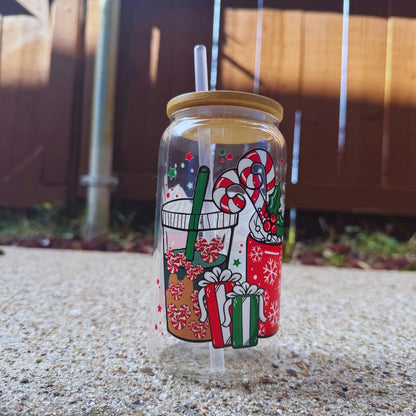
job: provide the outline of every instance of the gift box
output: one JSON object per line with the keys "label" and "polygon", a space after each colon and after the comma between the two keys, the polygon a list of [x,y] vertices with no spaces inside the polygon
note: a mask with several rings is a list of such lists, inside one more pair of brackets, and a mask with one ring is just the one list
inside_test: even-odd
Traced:
{"label": "gift box", "polygon": [[231,331],[229,326],[224,326],[223,323],[225,321],[224,312],[224,306],[227,300],[227,293],[231,292],[236,282],[241,279],[241,274],[237,273],[233,273],[228,269],[222,270],[217,267],[210,271],[205,273],[203,278],[199,283],[200,288],[198,296],[199,305],[201,312],[200,321],[204,323],[209,316],[209,321],[212,343],[215,348],[222,348],[231,345]]}
{"label": "gift box", "polygon": [[263,296],[264,290],[254,285],[250,285],[247,281],[234,287],[232,292],[227,294],[228,299],[224,305],[224,312],[225,320],[223,323],[224,326],[231,326],[232,334],[232,348],[242,348],[255,346],[258,342],[258,336],[259,320],[264,323],[267,320],[264,314],[264,305]]}

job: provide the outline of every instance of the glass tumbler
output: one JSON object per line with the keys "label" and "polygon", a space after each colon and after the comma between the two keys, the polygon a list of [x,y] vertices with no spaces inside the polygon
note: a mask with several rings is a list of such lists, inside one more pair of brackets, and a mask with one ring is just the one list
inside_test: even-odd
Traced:
{"label": "glass tumbler", "polygon": [[233,91],[211,91],[184,94],[174,98],[166,105],[170,124],[164,133],[160,144],[156,209],[154,265],[158,297],[154,309],[152,350],[177,373],[181,370],[185,373],[204,374],[211,370],[213,356],[225,353],[225,372],[242,371],[244,365],[252,372],[253,364],[247,356],[261,365],[261,344],[277,332],[279,323],[286,157],[285,141],[278,128],[284,111],[276,101],[255,94]]}

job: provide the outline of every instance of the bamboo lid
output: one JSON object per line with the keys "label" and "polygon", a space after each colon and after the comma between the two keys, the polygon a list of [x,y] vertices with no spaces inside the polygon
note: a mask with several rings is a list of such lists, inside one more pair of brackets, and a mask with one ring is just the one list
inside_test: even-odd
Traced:
{"label": "bamboo lid", "polygon": [[220,90],[220,91],[193,92],[180,95],[170,100],[167,105],[167,112],[168,118],[177,111],[185,108],[212,105],[225,105],[246,107],[266,112],[277,118],[280,123],[283,118],[283,108],[279,103],[272,99],[259,95],[245,92]]}

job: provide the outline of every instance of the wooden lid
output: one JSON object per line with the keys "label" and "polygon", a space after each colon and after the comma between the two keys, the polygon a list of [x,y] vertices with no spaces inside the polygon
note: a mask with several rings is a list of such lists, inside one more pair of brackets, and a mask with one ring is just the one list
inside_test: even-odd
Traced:
{"label": "wooden lid", "polygon": [[177,111],[185,108],[212,105],[221,105],[238,106],[250,108],[266,112],[277,118],[280,123],[283,118],[283,107],[277,102],[269,98],[259,95],[245,92],[235,91],[228,91],[223,90],[219,91],[193,92],[180,95],[170,100],[167,105],[167,112],[168,118]]}

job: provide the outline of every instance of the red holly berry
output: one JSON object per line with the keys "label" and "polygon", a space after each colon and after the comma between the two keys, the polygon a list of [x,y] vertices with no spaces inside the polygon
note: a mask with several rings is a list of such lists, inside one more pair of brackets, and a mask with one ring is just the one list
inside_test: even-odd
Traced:
{"label": "red holly berry", "polygon": [[272,222],[272,223],[276,223],[276,214],[272,213],[274,214],[271,214],[270,219]]}
{"label": "red holly berry", "polygon": [[277,227],[274,223],[271,227],[271,232],[274,236],[275,233],[276,235]]}
{"label": "red holly berry", "polygon": [[271,225],[271,223],[268,219],[266,222],[265,220],[264,227],[263,225],[265,231],[268,232],[270,231],[272,223]]}

